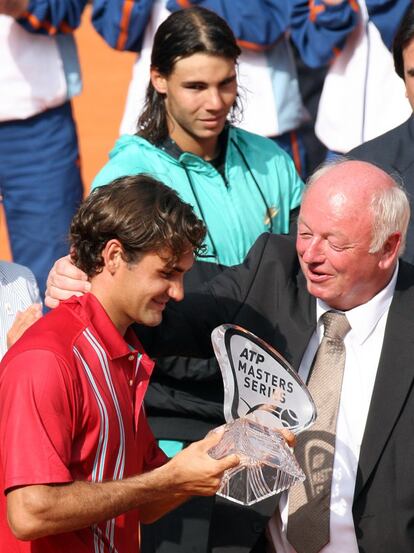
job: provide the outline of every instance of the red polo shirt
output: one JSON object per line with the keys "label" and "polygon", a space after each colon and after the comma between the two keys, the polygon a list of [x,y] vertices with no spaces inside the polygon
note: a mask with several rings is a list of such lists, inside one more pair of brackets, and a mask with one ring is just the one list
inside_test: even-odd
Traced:
{"label": "red polo shirt", "polygon": [[[79,298],[73,297],[32,326],[4,358],[0,367],[0,484],[5,491],[16,486],[36,484],[65,483],[77,480],[100,481],[124,478],[147,471],[163,464],[167,458],[156,445],[142,409],[143,399],[154,363],[147,357],[133,332],[128,332],[125,338],[121,336],[96,298],[91,293]],[[129,512],[112,520],[77,531],[26,542],[15,540],[7,525],[5,495],[0,493],[0,552],[77,553],[137,553],[139,549],[139,527],[137,510]]]}

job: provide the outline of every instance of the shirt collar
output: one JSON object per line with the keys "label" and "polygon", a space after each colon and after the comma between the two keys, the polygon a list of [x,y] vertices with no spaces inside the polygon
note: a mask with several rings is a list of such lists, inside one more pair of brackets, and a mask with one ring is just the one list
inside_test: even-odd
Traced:
{"label": "shirt collar", "polygon": [[111,360],[125,356],[131,355],[131,348],[141,353],[145,353],[140,343],[132,329],[128,328],[125,337],[121,335],[97,298],[91,293],[87,293],[80,297],[72,297],[67,303],[78,303],[82,307],[84,319],[86,315],[86,323],[91,324],[96,331],[101,341],[103,346]]}
{"label": "shirt collar", "polygon": [[[219,149],[219,153],[217,157],[208,162],[216,168],[224,163],[228,138],[229,130],[229,126],[230,125],[226,124],[223,130],[220,134],[218,140]],[[175,159],[179,160],[181,156],[185,153],[171,137],[167,136],[166,138],[159,142],[156,146],[162,150]]]}
{"label": "shirt collar", "polygon": [[[350,332],[358,343],[361,344],[366,340],[373,331],[384,313],[388,310],[392,301],[397,279],[399,265],[398,262],[392,277],[389,283],[369,301],[350,310],[346,311],[346,315],[351,328]],[[336,311],[331,308],[323,301],[317,298],[316,314],[318,323],[318,332],[322,325],[321,316],[326,312],[330,310]]]}

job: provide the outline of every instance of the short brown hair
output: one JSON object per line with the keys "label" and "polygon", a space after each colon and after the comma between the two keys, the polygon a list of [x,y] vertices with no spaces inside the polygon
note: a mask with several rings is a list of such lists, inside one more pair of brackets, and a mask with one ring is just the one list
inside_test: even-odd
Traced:
{"label": "short brown hair", "polygon": [[202,253],[206,230],[204,225],[196,216],[191,206],[183,202],[175,191],[146,174],[118,178],[109,184],[95,189],[81,205],[72,221],[70,232],[71,256],[76,266],[83,270],[90,278],[101,271],[104,264],[102,252],[107,242],[112,239],[117,239],[122,244],[126,262],[137,262],[142,254],[151,251],[170,250],[173,259],[177,259],[191,247],[197,255]]}

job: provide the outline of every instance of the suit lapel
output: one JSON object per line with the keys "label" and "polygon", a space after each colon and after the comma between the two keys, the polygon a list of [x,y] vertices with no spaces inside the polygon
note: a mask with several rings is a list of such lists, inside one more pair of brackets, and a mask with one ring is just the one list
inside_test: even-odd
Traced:
{"label": "suit lapel", "polygon": [[361,449],[355,490],[354,503],[369,479],[372,472],[379,460],[402,409],[407,396],[413,384],[414,374],[414,318],[412,312],[412,308],[414,304],[414,269],[401,263],[399,275],[393,300],[389,311],[382,350]]}

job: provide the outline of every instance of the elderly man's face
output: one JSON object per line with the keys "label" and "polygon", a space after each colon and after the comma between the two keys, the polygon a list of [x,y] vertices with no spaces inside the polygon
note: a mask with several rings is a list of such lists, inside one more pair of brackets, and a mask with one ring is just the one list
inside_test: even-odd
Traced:
{"label": "elderly man's face", "polygon": [[382,289],[389,280],[395,265],[395,256],[390,264],[386,247],[375,253],[369,253],[372,238],[371,219],[368,208],[369,198],[364,192],[365,180],[363,173],[358,176],[354,171],[353,177],[360,186],[347,182],[352,176],[352,169],[361,162],[350,162],[346,164],[349,174],[344,171],[344,166],[338,166],[328,171],[314,183],[305,196],[301,208],[298,227],[297,250],[302,270],[306,278],[308,291],[316,297],[324,301],[331,307],[341,310],[348,310],[366,302]]}
{"label": "elderly man's face", "polygon": [[410,40],[412,41],[405,47],[403,51],[404,73],[404,78],[406,89],[406,94],[412,108],[414,111],[414,40]]}

